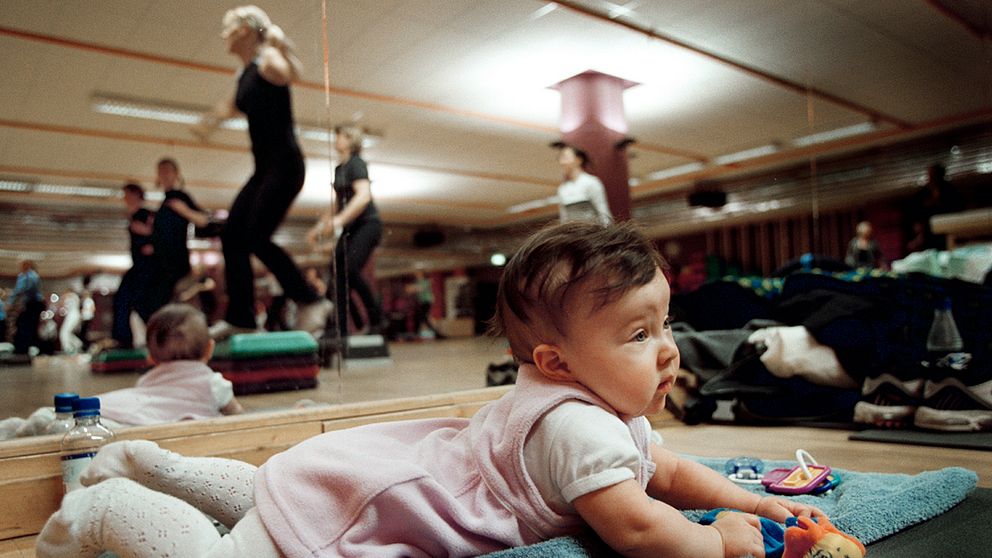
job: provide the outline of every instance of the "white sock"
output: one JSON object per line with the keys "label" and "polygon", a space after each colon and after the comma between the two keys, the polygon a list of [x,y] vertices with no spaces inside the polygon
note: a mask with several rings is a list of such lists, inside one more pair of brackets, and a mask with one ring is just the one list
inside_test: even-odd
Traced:
{"label": "white sock", "polygon": [[105,551],[112,551],[120,558],[186,558],[207,556],[209,551],[222,539],[211,521],[190,505],[170,496],[147,489],[128,479],[111,479],[93,486],[73,491],[66,495],[59,510],[48,520],[37,539],[36,554],[38,558],[95,558]]}
{"label": "white sock", "polygon": [[55,420],[55,412],[53,407],[41,407],[31,414],[26,420],[25,424],[19,428],[16,434],[17,437],[24,437],[42,435],[46,433],[47,429]]}
{"label": "white sock", "polygon": [[20,417],[11,417],[6,419],[0,420],[0,440],[5,440],[14,439],[18,430],[19,430],[26,424],[26,420]]}
{"label": "white sock", "polygon": [[199,458],[187,457],[161,448],[153,442],[145,440],[117,441],[102,448],[89,466],[83,472],[79,481],[86,487],[107,479],[121,477],[130,479],[152,490],[173,496],[186,502],[228,527],[232,527],[254,506],[253,484],[256,467],[241,461],[219,458]]}

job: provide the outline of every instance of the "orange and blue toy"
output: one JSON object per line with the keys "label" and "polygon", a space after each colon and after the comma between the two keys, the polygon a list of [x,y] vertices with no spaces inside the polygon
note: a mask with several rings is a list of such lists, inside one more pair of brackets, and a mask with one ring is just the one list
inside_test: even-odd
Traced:
{"label": "orange and blue toy", "polygon": [[[814,519],[807,517],[791,517],[787,519],[785,526],[762,516],[760,522],[766,558],[864,558],[866,551],[862,543],[853,537],[836,529],[826,517]],[[739,513],[734,510],[719,508],[706,513],[698,522],[705,525],[711,524],[724,513]]]}

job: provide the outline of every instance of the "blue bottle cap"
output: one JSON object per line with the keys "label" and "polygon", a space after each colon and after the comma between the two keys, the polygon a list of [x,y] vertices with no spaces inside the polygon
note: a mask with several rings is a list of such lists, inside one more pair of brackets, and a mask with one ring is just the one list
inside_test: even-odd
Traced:
{"label": "blue bottle cap", "polygon": [[80,397],[73,402],[74,417],[95,416],[100,414],[100,402],[98,397]]}
{"label": "blue bottle cap", "polygon": [[55,411],[58,413],[63,413],[74,412],[73,402],[79,398],[78,394],[70,392],[65,392],[54,395],[54,401]]}

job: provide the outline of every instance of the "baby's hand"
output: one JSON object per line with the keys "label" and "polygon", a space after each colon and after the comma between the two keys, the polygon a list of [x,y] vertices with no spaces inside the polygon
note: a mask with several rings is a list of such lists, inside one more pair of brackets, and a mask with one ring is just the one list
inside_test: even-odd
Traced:
{"label": "baby's hand", "polygon": [[765,496],[759,501],[755,509],[754,513],[760,516],[766,517],[780,523],[784,523],[788,517],[797,516],[821,517],[826,516],[819,508],[796,501],[777,497]]}
{"label": "baby's hand", "polygon": [[764,558],[764,544],[760,529],[760,521],[756,515],[737,512],[721,513],[717,520],[710,525],[718,530],[722,540],[725,558],[735,558],[743,556],[753,556],[757,558]]}

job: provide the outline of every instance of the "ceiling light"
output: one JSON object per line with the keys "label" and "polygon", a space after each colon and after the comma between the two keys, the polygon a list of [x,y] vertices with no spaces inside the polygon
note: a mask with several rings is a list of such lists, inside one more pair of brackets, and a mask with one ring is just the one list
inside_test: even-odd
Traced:
{"label": "ceiling light", "polygon": [[557,4],[553,2],[549,2],[544,6],[540,8],[535,11],[530,15],[530,19],[534,20],[539,19],[549,14],[557,8]]}
{"label": "ceiling light", "polygon": [[604,2],[608,11],[608,17],[611,19],[615,19],[621,17],[629,16],[633,14],[633,9],[639,5],[639,2],[630,2],[625,5],[621,5],[610,2]]}
{"label": "ceiling light", "polygon": [[[177,104],[158,101],[129,98],[99,93],[92,95],[92,110],[97,113],[190,125],[197,125],[211,109],[205,106]],[[297,125],[297,133],[300,138],[329,144],[334,138],[334,132],[326,127],[307,124]],[[247,130],[248,124],[244,117],[228,118],[219,123],[219,127],[228,130]],[[378,134],[365,133],[362,148],[370,148],[375,146],[382,137]]]}
{"label": "ceiling light", "polygon": [[847,137],[868,133],[875,131],[879,127],[873,122],[866,122],[823,132],[808,135],[796,138],[792,140],[792,144],[798,147],[806,146],[823,143]]}
{"label": "ceiling light", "polygon": [[699,162],[694,162],[650,173],[644,177],[644,180],[649,181],[657,181],[682,175],[701,170],[703,169],[705,165]]}
{"label": "ceiling light", "polygon": [[490,261],[493,266],[499,267],[505,265],[507,259],[505,255],[497,252],[491,255]]}
{"label": "ceiling light", "polygon": [[772,144],[758,147],[737,152],[723,155],[714,158],[713,162],[718,165],[725,165],[772,154],[780,150],[779,146]]}
{"label": "ceiling light", "polygon": [[99,113],[191,125],[196,124],[201,120],[203,114],[209,111],[208,107],[151,102],[107,95],[97,93],[92,96],[92,110]]}
{"label": "ceiling light", "polygon": [[18,181],[14,181],[0,180],[0,191],[23,192],[27,192],[30,188],[30,184],[24,182]]}
{"label": "ceiling light", "polygon": [[541,198],[541,199],[524,202],[507,207],[507,212],[513,214],[520,213],[548,206],[557,203],[554,198]]}
{"label": "ceiling light", "polygon": [[92,197],[108,198],[118,196],[119,192],[114,189],[97,187],[40,183],[34,185],[31,190],[35,193]]}
{"label": "ceiling light", "polygon": [[120,196],[121,194],[119,190],[112,188],[60,184],[40,183],[32,183],[21,181],[0,180],[0,191],[21,192],[31,192],[43,194],[64,195],[104,198],[111,198]]}

